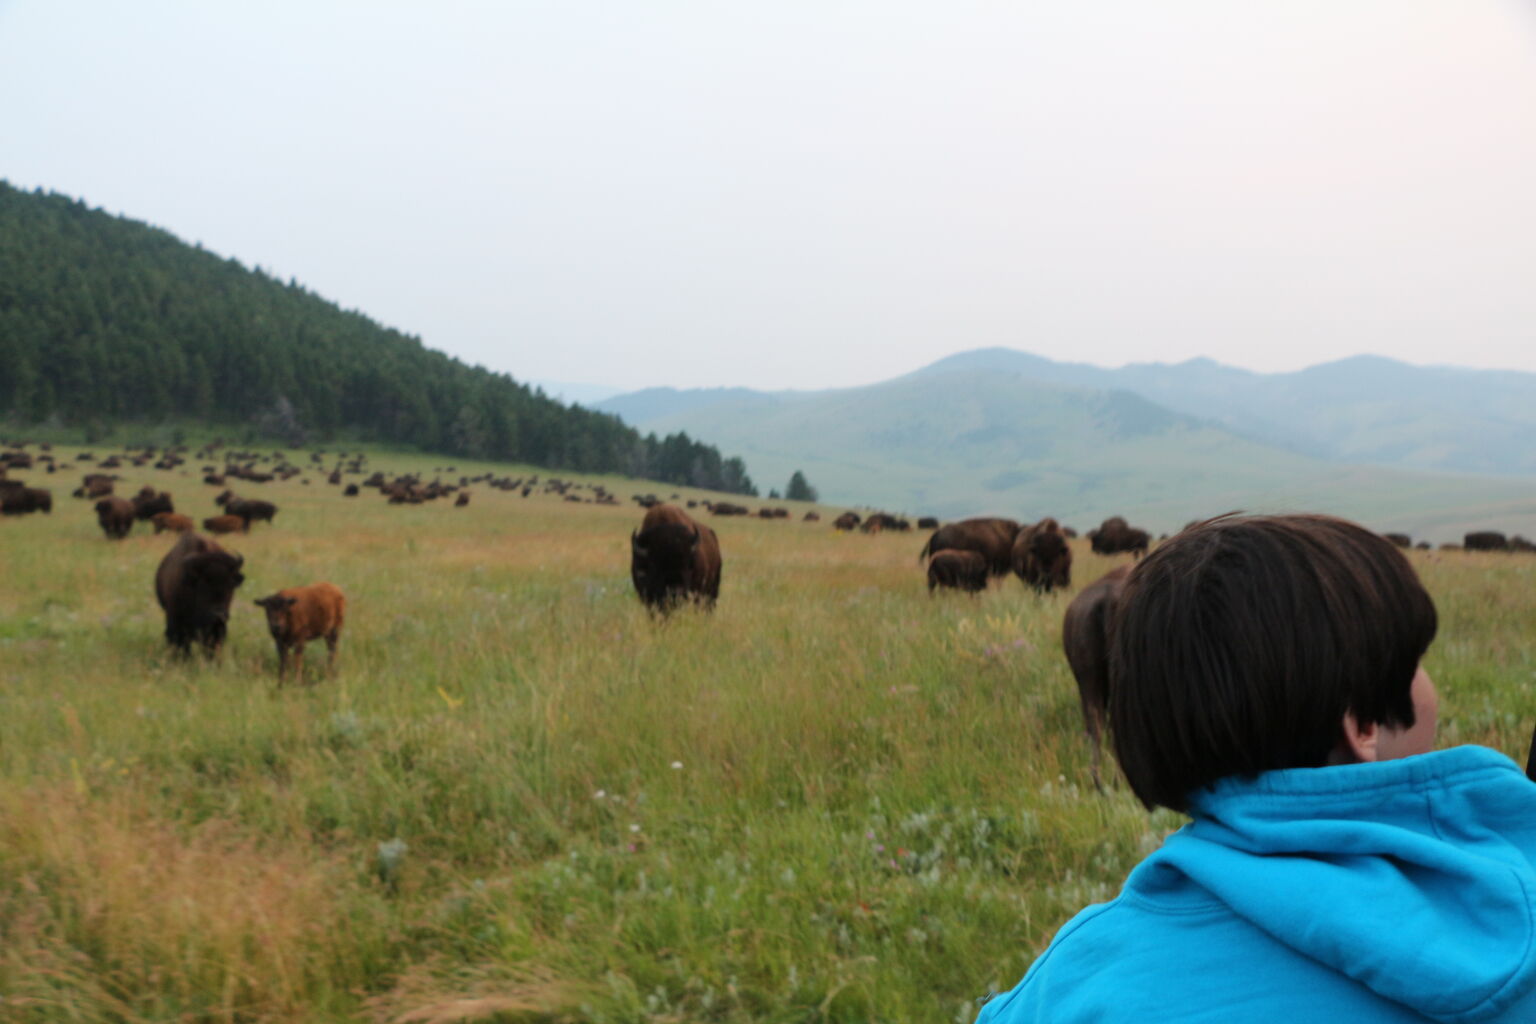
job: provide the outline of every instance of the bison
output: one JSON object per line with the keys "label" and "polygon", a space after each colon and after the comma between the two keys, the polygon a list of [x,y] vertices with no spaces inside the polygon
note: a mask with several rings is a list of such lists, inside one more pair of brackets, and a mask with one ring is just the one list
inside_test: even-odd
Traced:
{"label": "bison", "polygon": [[189,532],[195,529],[195,523],[189,516],[172,512],[162,512],[155,515],[151,520],[156,534],[168,531],[179,533]]}
{"label": "bison", "polygon": [[133,504],[129,500],[116,496],[108,496],[98,501],[94,507],[100,525],[108,539],[122,539],[130,533],[135,522]]}
{"label": "bison", "polygon": [[1471,551],[1502,551],[1508,549],[1508,542],[1506,537],[1503,533],[1495,531],[1478,531],[1465,534],[1463,544],[1465,549]]}
{"label": "bison", "polygon": [[211,533],[220,534],[226,534],[238,532],[248,532],[248,522],[237,515],[226,514],[205,519],[202,524],[204,529]]}
{"label": "bison", "polygon": [[995,577],[1005,576],[1011,570],[1012,548],[1020,528],[1018,523],[1009,519],[992,517],[968,519],[941,527],[932,534],[920,553],[919,561],[943,550],[970,550],[979,554],[987,561],[989,574]]}
{"label": "bison", "polygon": [[1143,530],[1129,526],[1124,518],[1116,515],[1105,520],[1098,529],[1089,531],[1088,536],[1093,552],[1100,554],[1113,554],[1123,552],[1129,552],[1138,557],[1146,553],[1150,545],[1150,534]]}
{"label": "bison", "polygon": [[1019,531],[1012,549],[1012,562],[1014,571],[1024,583],[1039,592],[1048,592],[1057,587],[1065,589],[1070,585],[1072,554],[1066,538],[1055,519],[1048,517]]}
{"label": "bison", "polygon": [[151,521],[155,515],[162,513],[171,513],[175,511],[171,495],[167,492],[156,492],[147,487],[132,499],[135,518],[141,521]]}
{"label": "bison", "polygon": [[1068,663],[1077,682],[1085,729],[1092,747],[1091,773],[1096,788],[1103,791],[1100,777],[1101,741],[1108,705],[1108,632],[1115,607],[1131,567],[1123,564],[1083,589],[1068,606],[1062,624],[1062,641]]}
{"label": "bison", "polygon": [[82,487],[73,492],[74,496],[89,499],[99,499],[111,495],[114,488],[114,482],[111,477],[104,474],[88,474],[83,477]]}
{"label": "bison", "polygon": [[457,496],[454,503],[454,507],[464,507],[469,505],[470,501],[470,492],[466,491],[462,491]]}
{"label": "bison", "polygon": [[161,562],[156,572],[155,585],[157,599],[166,615],[166,641],[181,654],[187,654],[193,641],[200,642],[208,654],[215,654],[225,638],[233,593],[243,581],[243,558],[228,552],[212,540],[194,532],[183,533]]}
{"label": "bison", "polygon": [[1393,533],[1387,533],[1383,535],[1386,539],[1399,548],[1404,549],[1412,549],[1413,543],[1410,535],[1401,533]]}
{"label": "bison", "polygon": [[982,555],[974,551],[966,550],[947,549],[934,554],[929,561],[927,571],[927,584],[930,597],[937,587],[960,590],[974,594],[985,590],[988,584],[988,563]]}
{"label": "bison", "polygon": [[324,638],[328,649],[327,671],[334,669],[339,634],[344,622],[346,601],[343,592],[331,583],[323,582],[306,586],[285,589],[253,603],[266,611],[269,630],[276,644],[279,660],[279,686],[285,681],[291,650],[298,684],[303,684],[303,649],[307,641]]}
{"label": "bison", "polygon": [[711,528],[698,523],[676,506],[661,504],[648,509],[640,528],[631,534],[631,573],[637,595],[652,612],[666,613],[686,598],[711,609],[719,595],[722,561],[717,535]]}
{"label": "bison", "polygon": [[855,529],[861,521],[861,517],[856,512],[848,511],[841,514],[834,520],[833,524],[834,530],[847,532]]}
{"label": "bison", "polygon": [[51,513],[53,504],[51,491],[47,489],[20,486],[6,490],[0,498],[0,514],[9,516],[26,514],[36,512]]}
{"label": "bison", "polygon": [[870,514],[859,527],[861,532],[876,533],[887,531],[905,532],[911,529],[910,523],[906,520],[884,512],[876,512]]}
{"label": "bison", "polygon": [[928,517],[920,517],[917,523],[917,528],[922,529],[936,529],[940,526],[940,522],[937,517],[926,516]]}
{"label": "bison", "polygon": [[265,500],[231,497],[224,505],[225,514],[240,517],[245,523],[244,529],[248,532],[252,522],[258,520],[271,522],[278,510],[274,504]]}

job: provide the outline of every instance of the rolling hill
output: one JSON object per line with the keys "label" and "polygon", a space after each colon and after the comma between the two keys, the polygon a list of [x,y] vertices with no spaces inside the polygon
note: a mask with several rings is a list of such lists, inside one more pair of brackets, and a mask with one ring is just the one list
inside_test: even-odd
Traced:
{"label": "rolling hill", "polygon": [[120,425],[198,425],[241,439],[378,441],[456,456],[527,462],[546,468],[612,472],[739,493],[756,493],[741,461],[682,435],[643,437],[610,415],[554,400],[523,382],[458,360],[289,282],[186,243],[165,231],[97,209],[64,195],[18,190],[0,180],[0,430],[24,437],[37,426],[91,436]]}
{"label": "rolling hill", "polygon": [[[1237,508],[1282,510],[1327,509],[1387,528],[1450,539],[1475,526],[1536,533],[1536,479],[1365,465],[1320,457],[1301,433],[1288,442],[1265,438],[1252,419],[1237,427],[1212,416],[1174,410],[1128,388],[1096,388],[1070,383],[1080,369],[1017,353],[993,351],[960,355],[912,374],[868,387],[813,392],[685,391],[654,389],[612,399],[600,405],[643,430],[684,430],[741,452],[757,480],[780,481],[801,468],[826,500],[947,516],[993,513],[1029,518],[1049,514],[1083,525],[1113,513],[1127,514],[1156,530],[1173,530],[1188,520]],[[1209,378],[1207,392],[1219,395],[1222,368],[1210,363],[1191,368]]]}
{"label": "rolling hill", "polygon": [[1421,367],[1378,356],[1355,356],[1289,373],[1261,374],[1199,358],[1177,364],[1145,363],[1109,370],[1084,364],[1060,363],[1021,351],[993,348],[956,354],[916,372],[921,376],[978,370],[1017,374],[1039,382],[1077,388],[1129,390],[1170,409],[1209,419],[1263,442],[1328,460],[1458,472],[1536,475],[1536,374],[1439,366]]}

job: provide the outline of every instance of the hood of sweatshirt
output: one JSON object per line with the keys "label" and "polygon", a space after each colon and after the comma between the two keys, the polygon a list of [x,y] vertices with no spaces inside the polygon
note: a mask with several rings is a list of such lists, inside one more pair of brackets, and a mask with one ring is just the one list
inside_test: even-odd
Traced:
{"label": "hood of sweatshirt", "polygon": [[1493,1017],[1532,991],[1536,976],[1536,788],[1509,758],[1486,748],[1466,746],[1393,761],[1266,773],[1254,779],[1227,778],[1191,798],[1192,821],[1131,873],[1126,890],[1153,904],[1216,901],[1281,943],[1432,1019],[1467,1024]]}

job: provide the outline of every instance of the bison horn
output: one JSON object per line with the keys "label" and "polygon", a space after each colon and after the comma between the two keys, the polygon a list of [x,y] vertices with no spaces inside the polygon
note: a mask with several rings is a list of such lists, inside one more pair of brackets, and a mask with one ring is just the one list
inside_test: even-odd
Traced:
{"label": "bison horn", "polygon": [[237,570],[243,567],[243,561],[244,563],[243,555],[238,555],[235,557],[234,568]]}
{"label": "bison horn", "polygon": [[631,541],[633,553],[642,558],[646,556],[646,548],[638,542],[638,531],[632,531]]}
{"label": "bison horn", "polygon": [[692,537],[690,547],[696,547],[699,545],[701,538],[700,532],[697,526],[694,526],[692,532]]}

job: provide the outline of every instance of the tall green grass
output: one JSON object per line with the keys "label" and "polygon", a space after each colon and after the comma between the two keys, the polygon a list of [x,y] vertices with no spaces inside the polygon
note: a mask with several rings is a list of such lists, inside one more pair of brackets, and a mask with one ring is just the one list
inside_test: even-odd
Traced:
{"label": "tall green grass", "polygon": [[[652,621],[628,584],[628,538],[640,512],[476,490],[471,506],[388,507],[372,492],[347,500],[322,480],[236,488],[279,502],[277,522],[226,542],[247,559],[228,646],[217,661],[176,661],[165,649],[150,579],[170,540],[141,530],[121,544],[104,541],[86,504],[63,496],[76,473],[55,482],[56,512],[0,524],[0,1021],[971,1021],[979,995],[1012,985],[1062,922],[1087,902],[1111,897],[1129,868],[1180,821],[1144,812],[1121,785],[1093,792],[1074,686],[1059,650],[1059,619],[1070,595],[1035,597],[1011,579],[978,598],[927,595],[913,535],[844,535],[800,521],[715,520],[726,562],[718,611]],[[1442,691],[1442,742],[1484,742],[1523,757],[1536,702],[1532,633],[1536,558],[1416,553],[1443,620],[1428,666]],[[336,673],[311,658],[311,688],[276,688],[276,658],[254,598],[321,579],[341,585],[350,602]],[[128,471],[120,493],[151,481],[197,517],[212,513],[212,489],[189,475]],[[440,459],[375,456],[382,468],[431,472]],[[1078,550],[1078,586],[1114,564]],[[618,494],[657,489],[606,479]]]}

